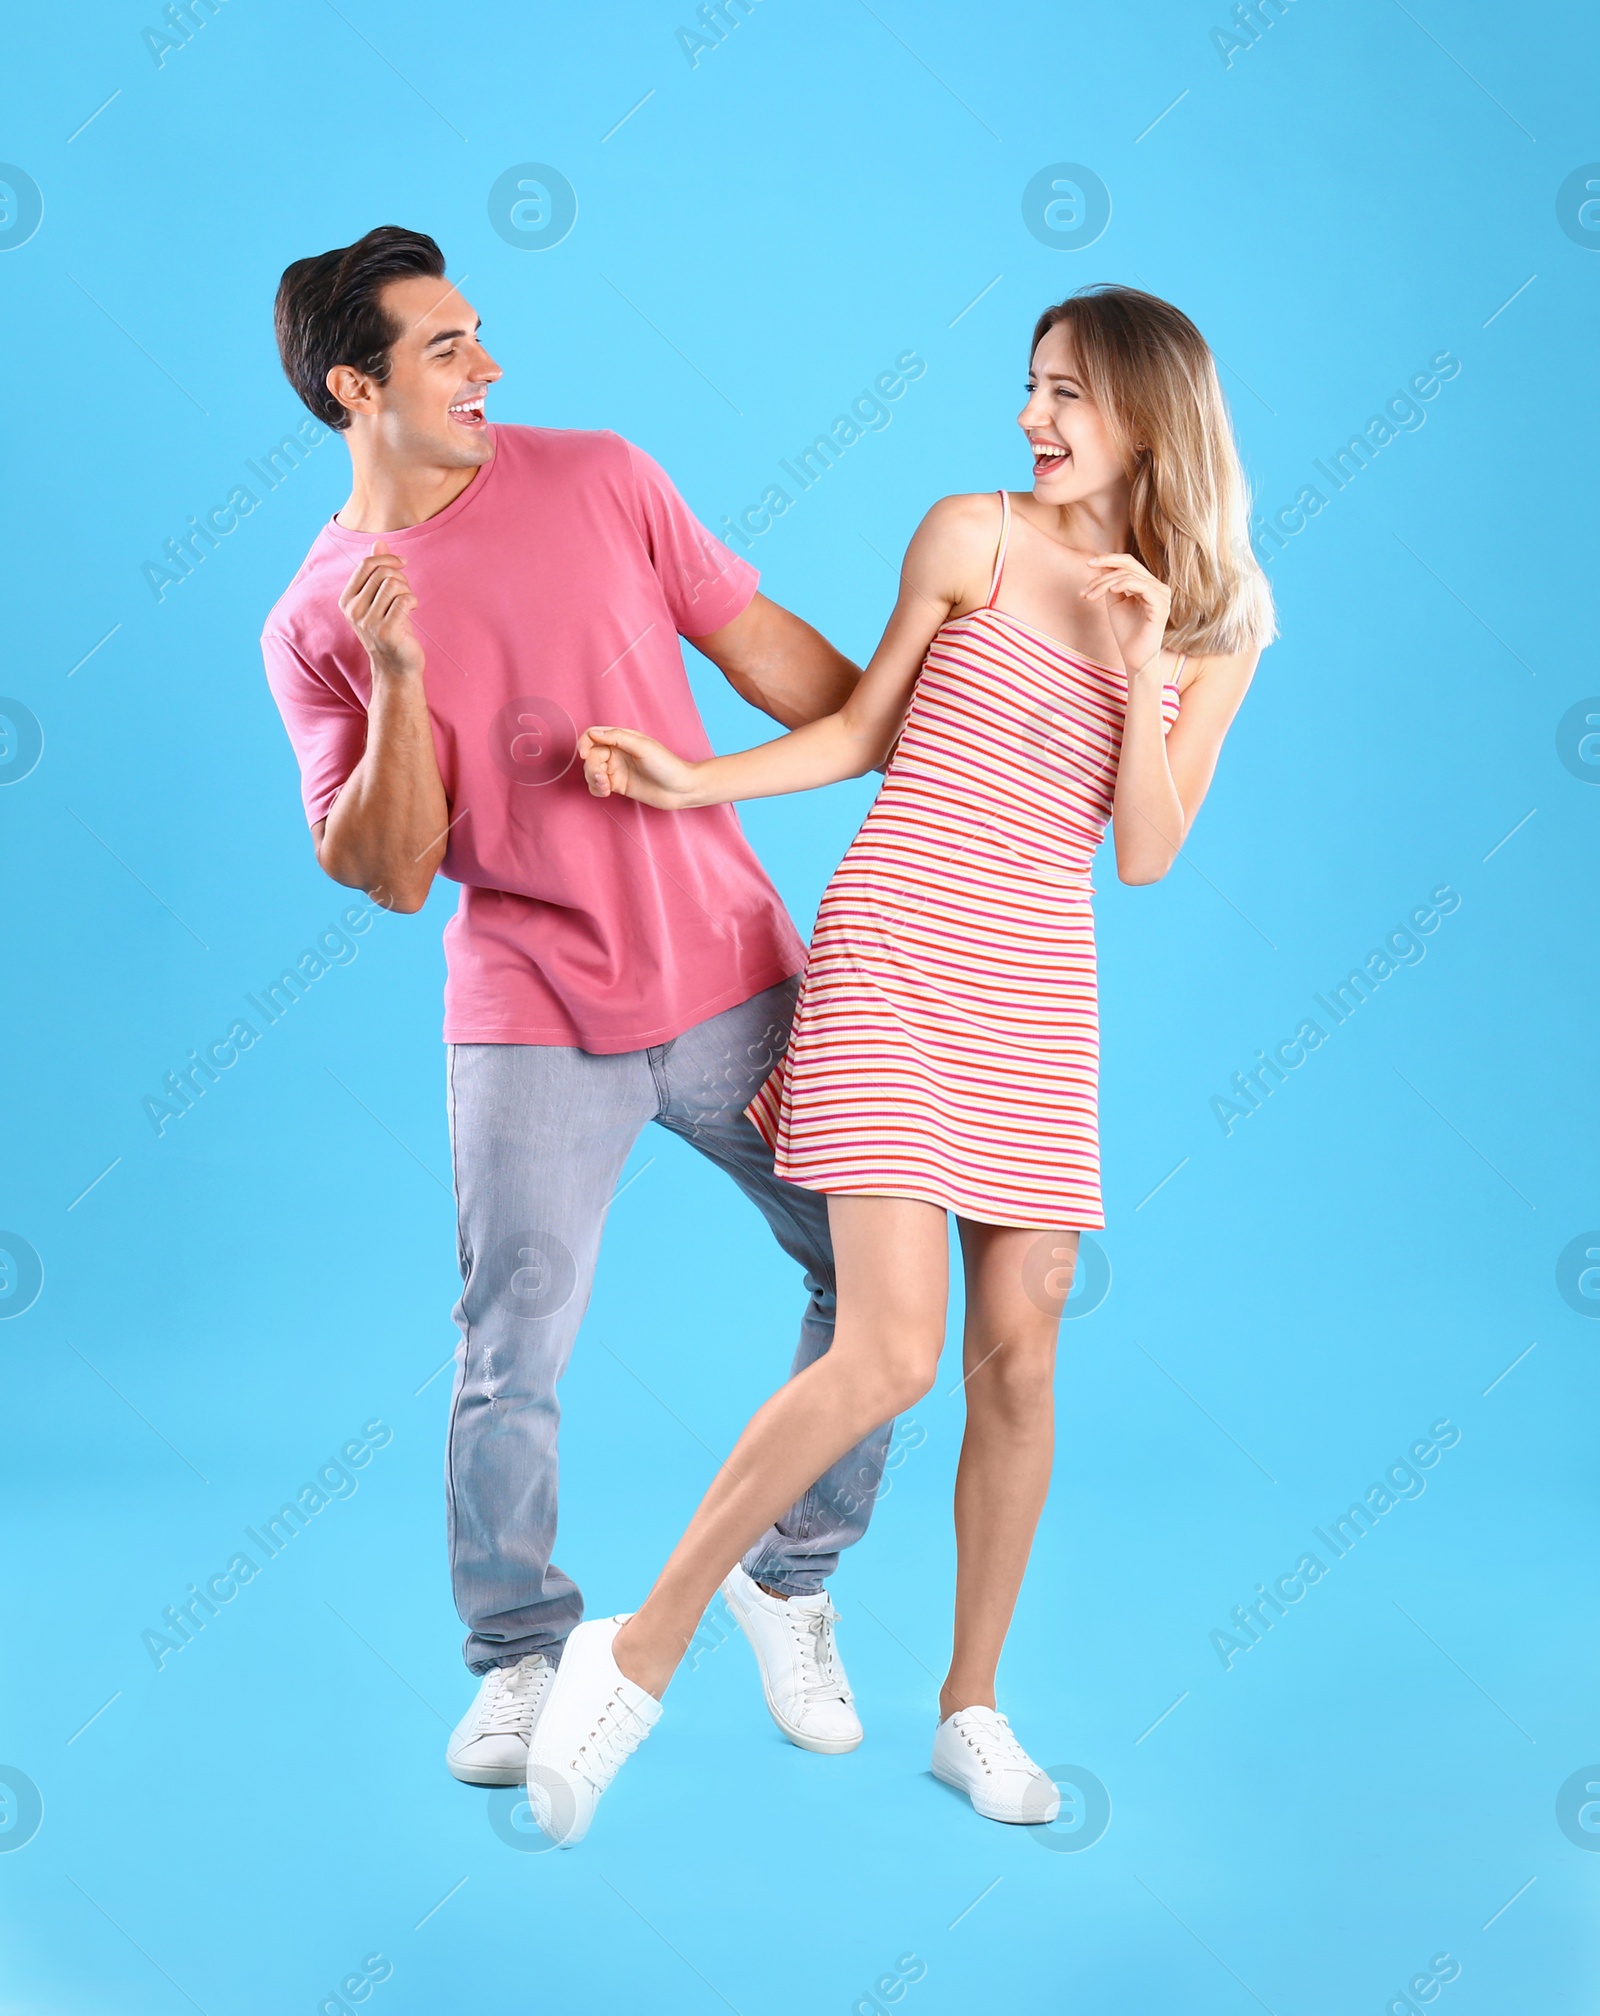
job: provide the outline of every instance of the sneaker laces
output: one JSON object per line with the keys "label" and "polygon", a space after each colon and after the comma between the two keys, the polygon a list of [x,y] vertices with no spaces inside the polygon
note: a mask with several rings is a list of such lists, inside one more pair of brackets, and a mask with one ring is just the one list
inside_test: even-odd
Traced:
{"label": "sneaker laces", "polygon": [[588,1782],[597,1794],[604,1792],[622,1765],[649,1733],[649,1727],[634,1709],[627,1704],[620,1691],[614,1691],[600,1710],[593,1726],[573,1757],[571,1768]]}
{"label": "sneaker laces", "polygon": [[996,1714],[994,1721],[975,1725],[963,1723],[960,1733],[977,1754],[986,1771],[1003,1770],[1017,1770],[1038,1778],[1042,1773],[1015,1736],[1005,1714]]}
{"label": "sneaker laces", "polygon": [[511,1665],[493,1669],[490,1688],[486,1694],[478,1727],[479,1736],[506,1734],[529,1735],[540,1697],[553,1677],[554,1669],[542,1655],[530,1653]]}
{"label": "sneaker laces", "polygon": [[802,1674],[801,1692],[807,1700],[852,1700],[853,1696],[839,1664],[832,1627],[838,1620],[838,1614],[826,1597],[816,1609],[796,1610],[792,1602],[785,1606],[785,1615],[793,1634]]}

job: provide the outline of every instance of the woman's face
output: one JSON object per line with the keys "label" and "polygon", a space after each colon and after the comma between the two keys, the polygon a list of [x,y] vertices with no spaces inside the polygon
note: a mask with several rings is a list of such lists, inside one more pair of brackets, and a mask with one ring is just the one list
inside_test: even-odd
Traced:
{"label": "woman's face", "polygon": [[1130,476],[1107,415],[1096,404],[1080,373],[1070,322],[1060,321],[1047,331],[1035,351],[1028,381],[1028,399],[1018,418],[1034,453],[1034,493],[1041,503],[1059,507],[1101,497],[1126,496]]}

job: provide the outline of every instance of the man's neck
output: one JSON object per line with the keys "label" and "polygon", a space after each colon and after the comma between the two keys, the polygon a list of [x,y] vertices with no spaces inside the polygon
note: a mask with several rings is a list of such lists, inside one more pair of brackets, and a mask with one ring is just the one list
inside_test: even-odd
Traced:
{"label": "man's neck", "polygon": [[336,522],[344,529],[380,535],[425,523],[451,505],[480,473],[480,467],[444,467],[397,464],[360,454],[352,442],[352,488],[350,497],[336,515]]}

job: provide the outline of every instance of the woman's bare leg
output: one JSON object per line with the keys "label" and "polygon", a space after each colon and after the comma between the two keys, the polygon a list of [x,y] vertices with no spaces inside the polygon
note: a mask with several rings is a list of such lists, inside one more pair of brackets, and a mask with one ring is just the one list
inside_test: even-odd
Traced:
{"label": "woman's bare leg", "polygon": [[964,1355],[967,1419],[954,1497],[958,1560],[954,1641],[951,1664],[940,1695],[940,1719],[967,1707],[994,1707],[996,1670],[1048,1488],[1054,1445],[1053,1381],[1056,1335],[1076,1259],[1077,1235],[983,1225],[964,1220],[959,1223],[968,1284]]}
{"label": "woman's bare leg", "polygon": [[838,1293],[834,1341],[826,1354],[788,1382],[753,1417],[708,1491],[642,1608],[616,1633],[612,1653],[624,1675],[660,1698],[724,1576],[776,1517],[863,1436],[921,1398],[933,1382],[944,1334],[948,1287],[948,1227],[943,1209],[905,1198],[833,1195],[828,1199]]}

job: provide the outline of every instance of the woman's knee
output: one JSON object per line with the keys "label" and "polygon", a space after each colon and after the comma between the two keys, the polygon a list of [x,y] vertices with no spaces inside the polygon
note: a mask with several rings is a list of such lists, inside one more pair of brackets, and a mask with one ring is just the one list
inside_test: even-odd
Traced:
{"label": "woman's knee", "polygon": [[927,1396],[934,1386],[937,1374],[937,1354],[924,1358],[909,1358],[903,1363],[890,1368],[885,1393],[889,1403],[884,1419],[904,1413]]}
{"label": "woman's knee", "polygon": [[872,1416],[873,1425],[901,1414],[926,1396],[936,1379],[941,1338],[914,1329],[893,1337],[875,1340],[875,1348],[856,1357],[857,1375],[864,1410]]}
{"label": "woman's knee", "polygon": [[1055,1348],[1053,1336],[1048,1339],[1014,1339],[975,1353],[975,1369],[967,1376],[966,1387],[969,1408],[990,1408],[1026,1419],[1048,1405],[1054,1392]]}

